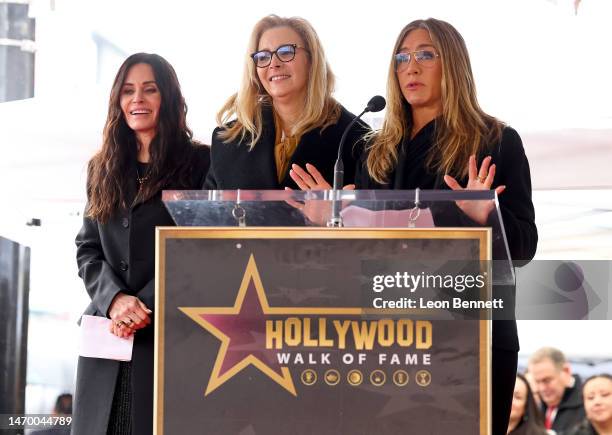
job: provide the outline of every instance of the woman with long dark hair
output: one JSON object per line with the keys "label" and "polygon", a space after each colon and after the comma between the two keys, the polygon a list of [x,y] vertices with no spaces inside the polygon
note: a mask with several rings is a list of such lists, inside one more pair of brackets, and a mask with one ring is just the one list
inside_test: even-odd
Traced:
{"label": "woman with long dark hair", "polygon": [[153,406],[153,359],[154,337],[152,324],[155,296],[155,227],[175,225],[161,201],[161,189],[192,189],[201,187],[209,165],[209,148],[195,143],[186,122],[187,109],[175,71],[167,61],[156,54],[139,53],[128,57],[119,69],[112,87],[101,150],[89,161],[87,179],[87,203],[82,228],[76,238],[78,267],[91,301],[84,314],[111,318],[111,332],[120,337],[134,336],[132,360],[128,362],[81,357],[78,362],[73,431],[75,435],[106,434],[152,434]]}
{"label": "woman with long dark hair", "polygon": [[548,435],[544,425],[544,418],[537,406],[533,393],[527,380],[523,375],[517,374],[514,390],[507,435]]}

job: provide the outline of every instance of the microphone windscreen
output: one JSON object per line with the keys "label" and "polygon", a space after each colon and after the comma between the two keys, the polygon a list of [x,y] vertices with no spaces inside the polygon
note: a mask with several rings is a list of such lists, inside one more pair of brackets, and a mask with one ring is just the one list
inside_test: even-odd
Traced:
{"label": "microphone windscreen", "polygon": [[384,109],[386,105],[386,101],[385,98],[379,95],[376,95],[369,100],[367,107],[367,111],[370,112],[378,112]]}

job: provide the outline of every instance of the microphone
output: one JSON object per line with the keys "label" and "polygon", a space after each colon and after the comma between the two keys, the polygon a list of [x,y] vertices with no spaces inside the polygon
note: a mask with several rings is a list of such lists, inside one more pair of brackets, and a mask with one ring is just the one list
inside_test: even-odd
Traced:
{"label": "microphone", "polygon": [[375,95],[377,96],[372,97],[368,103],[364,112],[378,112],[384,109],[386,105],[386,103],[385,98],[379,95]]}
{"label": "microphone", "polygon": [[370,99],[364,110],[359,115],[354,118],[344,131],[339,144],[337,159],[334,166],[334,174],[332,190],[332,215],[327,224],[328,227],[339,227],[343,226],[342,220],[340,216],[340,204],[337,198],[337,194],[338,190],[342,189],[344,173],[344,166],[342,158],[342,152],[348,133],[352,127],[365,113],[372,112],[378,112],[384,109],[386,105],[386,101],[384,97],[377,95]]}

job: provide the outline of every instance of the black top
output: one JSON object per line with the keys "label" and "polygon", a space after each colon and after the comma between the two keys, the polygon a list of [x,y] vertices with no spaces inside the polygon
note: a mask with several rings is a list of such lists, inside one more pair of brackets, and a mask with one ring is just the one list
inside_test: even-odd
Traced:
{"label": "black top", "polygon": [[[271,106],[265,106],[263,112],[263,130],[260,138],[253,148],[249,150],[248,139],[224,143],[218,134],[223,130],[218,127],[213,131],[211,151],[211,165],[204,187],[206,189],[239,189],[272,190],[288,187],[299,189],[289,175],[289,170],[294,163],[304,168],[306,163],[314,165],[321,173],[326,180],[333,180],[333,170],[341,137],[345,129],[355,116],[342,107],[340,116],[337,122],[323,129],[315,128],[303,134],[290,160],[288,168],[279,184],[274,153],[276,134],[273,114]],[[358,122],[349,130],[343,151],[343,158],[345,170],[344,184],[354,183],[355,169],[363,149],[362,136],[370,130],[364,122]]]}
{"label": "black top", "polygon": [[150,163],[146,163],[138,161],[136,163],[137,179],[137,183],[139,179],[143,180],[147,178],[149,169],[151,165]]}
{"label": "black top", "polygon": [[387,188],[398,190],[410,190],[418,188],[424,189],[424,186],[437,186],[439,182],[437,174],[429,169],[426,164],[429,153],[433,145],[432,138],[435,132],[435,121],[432,121],[426,125],[411,139],[407,136],[403,141],[399,150],[398,160],[398,164],[390,177],[391,182]]}

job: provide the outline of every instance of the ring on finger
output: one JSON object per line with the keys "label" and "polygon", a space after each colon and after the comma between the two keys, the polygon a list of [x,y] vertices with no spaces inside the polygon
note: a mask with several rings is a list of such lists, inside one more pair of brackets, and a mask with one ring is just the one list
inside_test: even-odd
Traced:
{"label": "ring on finger", "polygon": [[479,182],[484,184],[486,179],[486,177],[480,176],[477,177],[477,178]]}
{"label": "ring on finger", "polygon": [[117,325],[115,326],[121,327],[127,324],[121,320],[120,320],[115,323]]}

